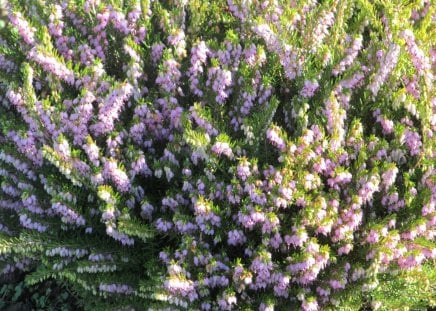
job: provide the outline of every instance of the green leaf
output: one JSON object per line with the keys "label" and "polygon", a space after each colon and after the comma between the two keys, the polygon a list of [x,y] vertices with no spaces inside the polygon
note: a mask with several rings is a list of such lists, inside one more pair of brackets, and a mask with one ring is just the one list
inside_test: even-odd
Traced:
{"label": "green leaf", "polygon": [[14,302],[18,301],[18,298],[20,298],[23,291],[23,283],[21,282],[20,284],[15,287],[15,293],[13,297],[12,296],[12,301]]}

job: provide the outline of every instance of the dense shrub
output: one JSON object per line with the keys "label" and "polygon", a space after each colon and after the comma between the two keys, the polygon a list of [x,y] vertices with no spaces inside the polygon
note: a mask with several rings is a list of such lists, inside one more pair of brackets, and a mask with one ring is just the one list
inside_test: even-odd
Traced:
{"label": "dense shrub", "polygon": [[[305,1],[236,1],[174,0],[170,1],[98,0],[10,0],[6,9],[8,18],[0,36],[0,182],[0,263],[4,274],[17,270],[27,271],[26,284],[33,285],[50,278],[66,282],[83,298],[87,309],[115,308],[160,309],[166,307],[209,310],[316,310],[320,309],[357,310],[365,304],[384,309],[398,308],[397,300],[414,307],[434,303],[434,250],[436,185],[434,140],[436,101],[433,88],[436,50],[431,46],[435,33],[431,31],[435,9],[428,1],[309,0]],[[418,294],[399,300],[402,291],[413,294],[418,289]]]}
{"label": "dense shrub", "polygon": [[58,281],[51,280],[49,279],[43,282],[33,285],[28,285],[24,283],[25,272],[17,270],[13,273],[3,274],[0,279],[0,284],[4,284],[0,288],[0,310],[13,311],[26,311],[35,310],[58,311],[79,311],[84,310],[80,306],[74,292],[72,292],[63,284]]}

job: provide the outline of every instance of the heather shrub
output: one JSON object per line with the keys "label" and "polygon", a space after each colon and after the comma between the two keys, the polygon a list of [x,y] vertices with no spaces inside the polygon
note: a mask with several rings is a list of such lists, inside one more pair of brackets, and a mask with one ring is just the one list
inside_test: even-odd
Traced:
{"label": "heather shrub", "polygon": [[21,269],[27,273],[25,282],[30,286],[51,278],[66,283],[82,297],[85,309],[109,309],[274,310],[358,310],[364,305],[383,310],[434,305],[435,214],[436,188],[434,137],[436,102],[433,89],[436,52],[432,20],[436,9],[427,1],[259,1],[10,0],[6,5],[7,19],[0,33],[0,216],[0,270],[5,274]]}

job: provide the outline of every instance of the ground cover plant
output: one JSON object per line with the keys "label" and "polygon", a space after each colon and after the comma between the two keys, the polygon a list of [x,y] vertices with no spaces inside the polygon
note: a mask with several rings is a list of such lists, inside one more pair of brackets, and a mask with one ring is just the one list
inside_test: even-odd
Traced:
{"label": "ground cover plant", "polygon": [[306,1],[106,0],[11,0],[4,3],[0,47],[0,270],[3,275],[25,272],[24,285],[29,287],[57,280],[76,293],[85,309],[192,310],[337,310],[424,308],[435,305],[435,212],[436,190],[435,155],[436,102],[433,73],[436,64],[434,21],[435,6],[429,1],[310,0]]}
{"label": "ground cover plant", "polygon": [[79,303],[80,299],[64,284],[58,281],[52,279],[48,279],[35,285],[29,285],[24,282],[26,272],[17,269],[14,273],[2,274],[0,281],[0,310],[11,311],[29,311],[33,310],[62,311],[79,311],[83,310]]}

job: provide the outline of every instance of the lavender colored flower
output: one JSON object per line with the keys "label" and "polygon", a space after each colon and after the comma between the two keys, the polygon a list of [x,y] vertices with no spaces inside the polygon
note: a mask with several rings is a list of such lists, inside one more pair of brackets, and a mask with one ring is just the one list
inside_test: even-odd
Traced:
{"label": "lavender colored flower", "polygon": [[90,128],[96,135],[100,135],[108,133],[113,130],[115,126],[115,122],[119,117],[121,111],[124,105],[126,100],[131,96],[133,89],[131,85],[127,83],[123,83],[113,90],[111,94],[105,99],[104,103],[99,110],[98,118],[98,122],[90,127]]}
{"label": "lavender colored flower", "polygon": [[19,218],[20,224],[25,228],[32,229],[30,230],[35,230],[39,232],[45,232],[48,228],[49,227],[38,222],[34,221],[25,214],[21,214]]}
{"label": "lavender colored flower", "polygon": [[315,311],[319,310],[319,307],[316,299],[312,297],[306,300],[306,298],[302,303],[302,310],[307,311]]}
{"label": "lavender colored flower", "polygon": [[34,47],[28,52],[27,57],[32,60],[33,60],[41,65],[43,69],[50,73],[51,73],[60,79],[72,85],[75,83],[75,78],[74,71],[69,68],[54,57],[46,54],[39,49]]}
{"label": "lavender colored flower", "polygon": [[133,288],[130,286],[126,284],[109,284],[101,283],[99,286],[99,291],[103,292],[121,294],[125,294],[127,295],[133,293]]}
{"label": "lavender colored flower", "polygon": [[233,158],[233,154],[232,149],[231,149],[229,144],[225,142],[217,142],[212,146],[211,151],[218,155],[222,155],[222,154],[228,157],[229,158]]}
{"label": "lavender colored flower", "polygon": [[240,230],[233,230],[228,232],[228,244],[231,245],[235,246],[243,244],[246,242],[246,238],[242,231]]}
{"label": "lavender colored flower", "polygon": [[160,72],[157,78],[156,79],[156,83],[161,86],[162,89],[166,92],[171,93],[175,91],[177,89],[179,80],[181,77],[181,73],[178,69],[180,65],[175,60],[171,59],[170,59],[164,62],[164,71]]}
{"label": "lavender colored flower", "polygon": [[124,171],[119,168],[117,163],[114,159],[110,159],[105,162],[103,171],[103,175],[105,178],[110,180],[114,182],[119,191],[123,192],[127,192],[130,190],[131,186],[130,182],[127,175]]}
{"label": "lavender colored flower", "polygon": [[389,75],[395,67],[397,63],[400,52],[400,47],[395,44],[391,44],[388,51],[372,81],[372,83],[367,88],[372,92],[373,96],[377,95],[382,84],[385,82]]}
{"label": "lavender colored flower", "polygon": [[318,88],[319,88],[319,85],[317,81],[304,80],[304,86],[300,92],[300,95],[303,97],[309,98],[313,96]]}
{"label": "lavender colored flower", "polygon": [[213,67],[208,69],[208,79],[205,86],[211,86],[214,92],[217,94],[215,98],[219,104],[224,104],[225,100],[228,98],[230,91],[228,88],[232,85],[232,79],[231,72],[227,70],[217,67]]}
{"label": "lavender colored flower", "polygon": [[284,151],[286,147],[286,143],[285,142],[279,135],[276,128],[270,128],[269,130],[268,128],[266,135],[268,140],[281,151]]}
{"label": "lavender colored flower", "polygon": [[420,153],[420,149],[422,145],[421,138],[421,136],[417,133],[408,129],[406,129],[402,136],[401,140],[406,143],[411,155],[416,155]]}
{"label": "lavender colored flower", "polygon": [[352,41],[351,46],[347,49],[346,50],[346,55],[344,59],[333,69],[332,73],[336,76],[345,71],[347,67],[351,66],[356,58],[359,51],[362,47],[362,43],[363,39],[362,36],[359,35]]}
{"label": "lavender colored flower", "polygon": [[409,28],[401,32],[401,36],[406,42],[407,50],[417,71],[418,75],[428,75],[430,82],[433,78],[431,71],[431,67],[429,59],[417,45],[415,41],[415,37],[413,32]]}
{"label": "lavender colored flower", "polygon": [[18,29],[20,35],[27,44],[32,45],[35,43],[35,34],[36,30],[35,28],[30,26],[28,22],[23,18],[20,12],[11,13],[9,19],[12,25]]}

